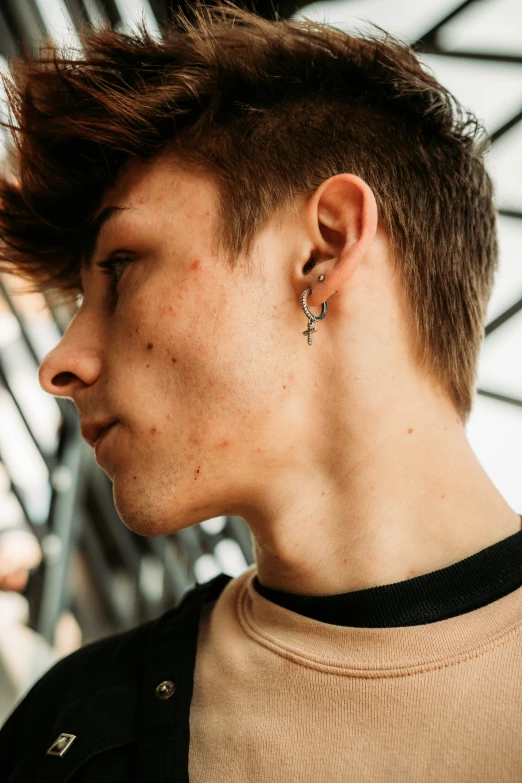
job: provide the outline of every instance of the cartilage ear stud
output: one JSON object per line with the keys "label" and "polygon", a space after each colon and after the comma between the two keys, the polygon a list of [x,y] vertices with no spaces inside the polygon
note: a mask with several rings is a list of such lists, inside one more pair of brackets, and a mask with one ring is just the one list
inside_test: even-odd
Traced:
{"label": "cartilage ear stud", "polygon": [[325,278],[325,276],[324,275],[320,275],[318,278],[319,281],[323,281]]}

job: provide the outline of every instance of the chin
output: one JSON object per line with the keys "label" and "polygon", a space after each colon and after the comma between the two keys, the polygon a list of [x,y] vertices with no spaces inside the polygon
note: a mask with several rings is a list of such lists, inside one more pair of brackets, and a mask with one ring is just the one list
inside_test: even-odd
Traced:
{"label": "chin", "polygon": [[133,479],[129,487],[129,481],[116,478],[113,482],[113,496],[116,509],[120,518],[127,528],[138,535],[146,537],[158,536],[171,534],[188,525],[179,523],[179,519],[174,510],[173,497],[162,497],[161,492],[152,490],[152,483],[147,481],[139,482]]}
{"label": "chin", "polygon": [[122,487],[120,482],[115,481],[113,485],[113,498],[118,515],[127,528],[138,535],[147,537],[165,534],[164,530],[153,503],[147,497],[148,493],[144,492],[142,487]]}

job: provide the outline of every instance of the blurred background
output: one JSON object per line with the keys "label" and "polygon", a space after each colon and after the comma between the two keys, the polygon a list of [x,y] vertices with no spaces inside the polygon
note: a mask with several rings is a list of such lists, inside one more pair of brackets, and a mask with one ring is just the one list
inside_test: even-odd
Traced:
{"label": "blurred background", "polygon": [[[236,577],[254,561],[247,523],[239,517],[216,517],[167,537],[145,539],[134,534],[122,524],[113,505],[111,483],[93,460],[92,449],[81,439],[75,410],[71,402],[52,399],[38,387],[37,365],[59,339],[71,315],[37,294],[26,294],[16,277],[0,277],[0,725],[14,704],[54,661],[85,643],[152,618],[176,604],[186,590],[223,572]],[[499,218],[500,264],[489,308],[480,361],[478,392],[467,430],[469,440],[486,472],[514,510],[522,514],[522,3],[518,0],[339,0],[306,5],[286,0],[252,0],[244,4],[264,17],[308,17],[360,35],[374,23],[415,47],[421,59],[464,106],[477,114],[494,141],[486,163],[494,181]],[[9,58],[25,45],[36,51],[47,36],[62,44],[77,44],[76,31],[81,24],[109,24],[118,30],[131,31],[142,17],[156,37],[179,4],[160,0],[0,0],[0,67],[7,70]],[[0,134],[0,165],[5,153],[5,138]]]}

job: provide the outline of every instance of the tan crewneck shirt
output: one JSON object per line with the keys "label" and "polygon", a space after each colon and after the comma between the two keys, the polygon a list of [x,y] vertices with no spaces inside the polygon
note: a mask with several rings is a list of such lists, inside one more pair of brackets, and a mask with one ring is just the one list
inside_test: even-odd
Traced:
{"label": "tan crewneck shirt", "polygon": [[291,611],[261,596],[251,584],[256,572],[255,564],[229,582],[217,600],[202,610],[190,716],[189,783],[429,783],[515,783],[522,780],[522,587],[476,610],[438,622],[400,627],[350,627],[321,622]]}

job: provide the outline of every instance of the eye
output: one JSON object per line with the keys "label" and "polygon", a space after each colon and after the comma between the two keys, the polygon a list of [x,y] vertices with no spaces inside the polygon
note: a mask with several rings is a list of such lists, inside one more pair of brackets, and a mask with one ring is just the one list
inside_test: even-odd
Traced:
{"label": "eye", "polygon": [[115,296],[117,292],[117,287],[120,279],[127,266],[131,261],[132,259],[128,257],[115,255],[101,262],[98,262],[97,266],[101,269],[103,273],[109,277],[109,288],[112,295]]}

